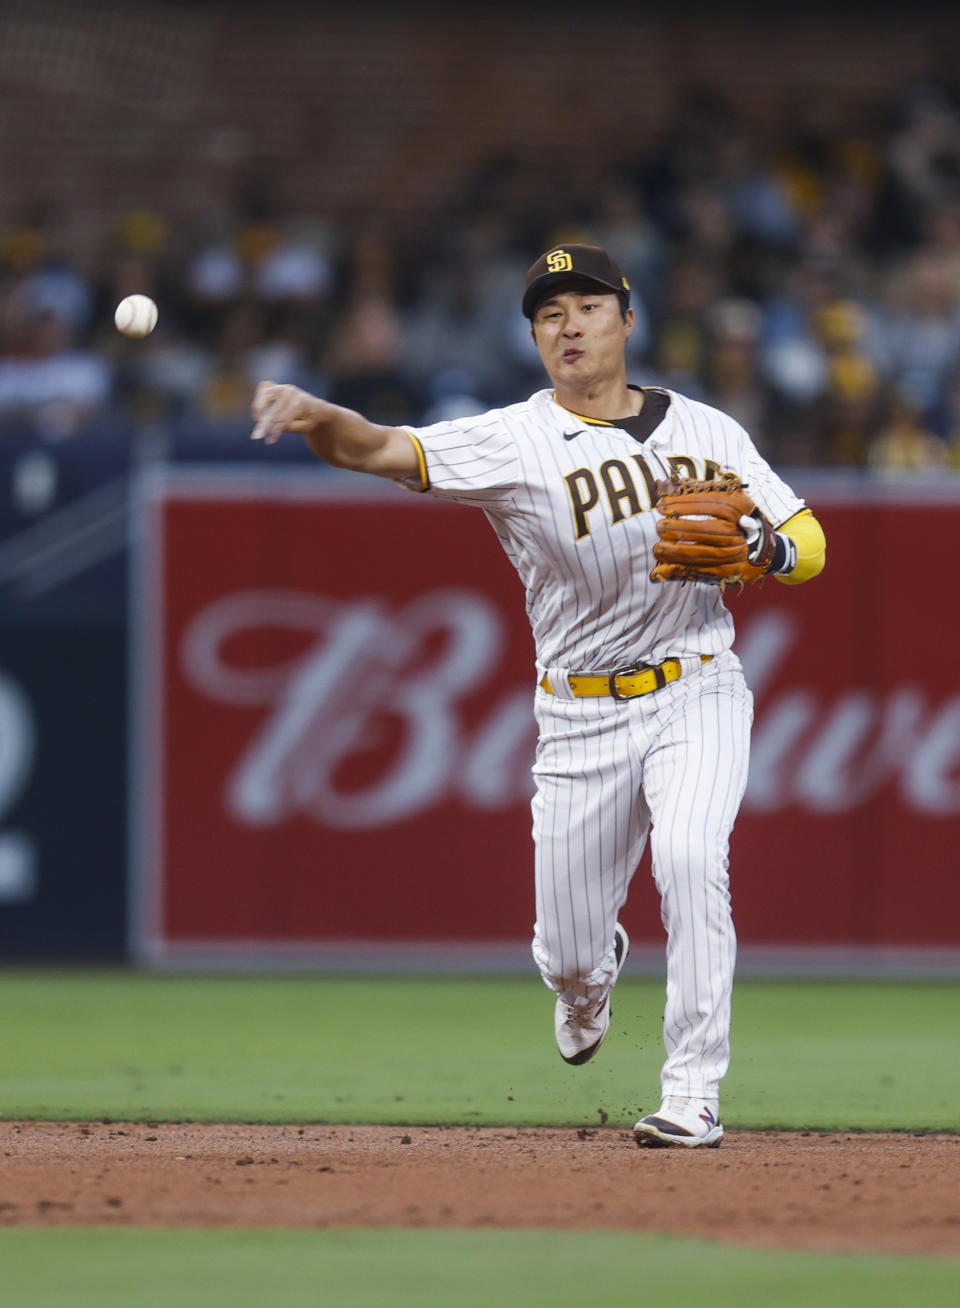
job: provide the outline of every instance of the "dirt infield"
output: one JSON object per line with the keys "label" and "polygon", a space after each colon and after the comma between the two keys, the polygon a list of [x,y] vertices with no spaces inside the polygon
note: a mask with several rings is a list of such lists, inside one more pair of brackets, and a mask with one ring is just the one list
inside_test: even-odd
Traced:
{"label": "dirt infield", "polygon": [[0,1226],[74,1224],[193,1226],[389,1226],[597,1228],[668,1232],[760,1246],[828,1250],[860,1250],[960,1256],[960,1136],[729,1132],[720,1150],[637,1149],[631,1133],[617,1130],[130,1124],[105,1121],[88,1123],[0,1122]]}

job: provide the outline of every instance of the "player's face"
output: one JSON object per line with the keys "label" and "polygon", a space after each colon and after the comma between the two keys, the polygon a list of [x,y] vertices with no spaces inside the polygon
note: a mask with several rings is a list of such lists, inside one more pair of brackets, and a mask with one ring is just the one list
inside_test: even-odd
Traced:
{"label": "player's face", "polygon": [[633,309],[628,309],[624,320],[617,295],[590,289],[565,290],[559,289],[539,303],[534,315],[533,333],[544,367],[555,385],[584,385],[617,375],[624,368],[624,345],[633,329]]}

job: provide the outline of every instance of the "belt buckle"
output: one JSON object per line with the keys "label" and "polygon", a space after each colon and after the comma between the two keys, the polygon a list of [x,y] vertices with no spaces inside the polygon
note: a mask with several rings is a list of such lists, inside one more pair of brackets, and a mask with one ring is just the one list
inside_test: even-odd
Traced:
{"label": "belt buckle", "polygon": [[656,689],[661,689],[667,684],[662,666],[640,665],[623,665],[613,670],[609,675],[608,682],[610,695],[616,700],[625,702],[637,697],[644,692],[633,695],[625,695],[620,693],[616,686],[616,679],[622,675],[635,675],[649,671],[655,674]]}

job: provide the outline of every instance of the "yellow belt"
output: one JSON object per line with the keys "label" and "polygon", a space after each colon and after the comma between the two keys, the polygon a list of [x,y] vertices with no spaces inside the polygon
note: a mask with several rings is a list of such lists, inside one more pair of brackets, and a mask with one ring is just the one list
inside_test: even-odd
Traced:
{"label": "yellow belt", "polygon": [[[568,677],[569,686],[575,697],[611,696],[623,700],[650,693],[678,679],[683,671],[681,661],[677,658],[670,658],[660,665],[642,667],[628,666],[616,669],[608,674],[573,674]],[[546,674],[538,685],[549,694],[555,693]],[[700,655],[701,665],[710,662],[713,655]]]}

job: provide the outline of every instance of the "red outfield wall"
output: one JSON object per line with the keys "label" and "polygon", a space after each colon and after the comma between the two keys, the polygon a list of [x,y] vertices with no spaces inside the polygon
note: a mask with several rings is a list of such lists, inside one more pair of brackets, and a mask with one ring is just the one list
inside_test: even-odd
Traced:
{"label": "red outfield wall", "polygon": [[[135,823],[137,832],[135,948],[146,959],[260,948],[274,953],[343,941],[525,941],[533,919],[528,773],[534,746],[532,648],[519,584],[481,513],[303,469],[247,480],[181,474],[144,483],[137,590]],[[788,589],[774,582],[729,600],[739,624],[737,646],[757,698],[751,780],[733,843],[732,882],[739,936],[744,944],[908,946],[960,946],[960,677],[955,653],[957,618],[943,580],[920,574],[900,543],[915,538],[915,512],[889,495],[808,496],[828,532],[828,569],[808,587]],[[923,557],[949,557],[960,528],[960,495],[925,513]],[[656,897],[642,864],[624,918],[638,941],[662,939]]]}

